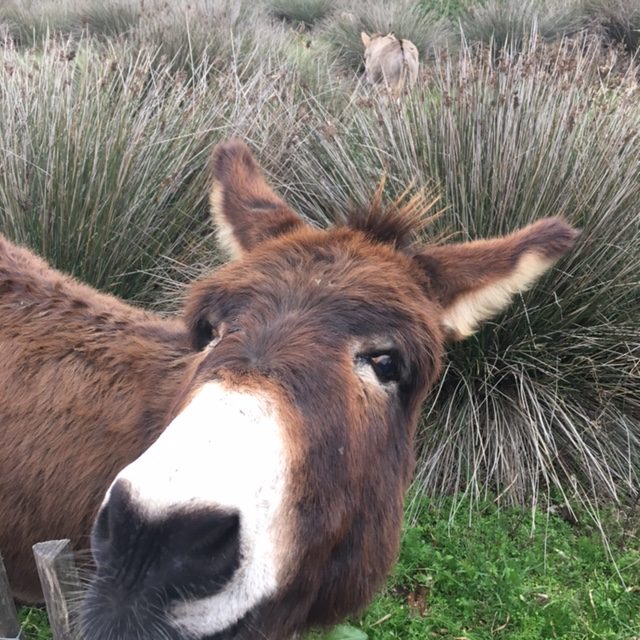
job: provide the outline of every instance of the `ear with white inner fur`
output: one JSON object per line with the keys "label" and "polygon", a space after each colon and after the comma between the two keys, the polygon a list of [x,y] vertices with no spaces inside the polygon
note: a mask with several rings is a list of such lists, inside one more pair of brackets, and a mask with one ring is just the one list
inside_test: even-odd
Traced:
{"label": "ear with white inner fur", "polygon": [[371,38],[365,31],[361,32],[361,39],[365,48],[367,48],[371,41]]}
{"label": "ear with white inner fur", "polygon": [[238,140],[230,140],[217,146],[213,153],[212,164],[213,183],[210,194],[210,204],[219,242],[228,252],[232,258],[238,258],[243,252],[249,251],[262,242],[293,230],[305,224],[269,186],[246,144]]}
{"label": "ear with white inner fur", "polygon": [[451,340],[462,339],[474,333],[482,322],[493,317],[509,305],[514,295],[530,288],[538,278],[572,247],[579,233],[560,218],[547,218],[505,237],[500,238],[424,248],[414,256],[414,260],[427,277],[429,293],[439,301],[443,309],[441,323]]}

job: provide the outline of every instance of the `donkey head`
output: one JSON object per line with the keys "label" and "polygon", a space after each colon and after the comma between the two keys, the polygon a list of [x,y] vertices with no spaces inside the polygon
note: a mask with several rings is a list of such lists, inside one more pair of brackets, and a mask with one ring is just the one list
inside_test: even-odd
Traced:
{"label": "donkey head", "polygon": [[414,435],[421,405],[440,368],[445,341],[471,335],[480,323],[504,309],[514,294],[524,290],[572,246],[576,232],[560,219],[546,219],[504,238],[441,246],[413,246],[406,211],[384,216],[371,212],[325,231],[307,225],[268,186],[246,146],[234,140],[219,147],[214,154],[211,202],[221,242],[234,259],[191,287],[184,313],[195,354],[169,426],[142,456],[122,470],[111,487],[95,525],[92,543],[98,571],[88,598],[85,624],[88,640],[283,638],[314,625],[328,625],[362,608],[382,584],[397,554],[404,498],[414,467]]}

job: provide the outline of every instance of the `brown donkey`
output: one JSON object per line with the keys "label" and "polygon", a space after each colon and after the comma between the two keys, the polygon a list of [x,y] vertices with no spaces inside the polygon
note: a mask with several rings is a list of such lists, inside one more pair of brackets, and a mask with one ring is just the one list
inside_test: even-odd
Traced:
{"label": "brown donkey", "polygon": [[220,146],[214,155],[212,205],[221,240],[234,259],[191,287],[182,318],[170,320],[146,313],[61,275],[25,249],[0,241],[0,543],[16,596],[33,600],[40,596],[29,545],[46,538],[69,537],[78,545],[85,545],[95,517],[91,540],[96,572],[83,605],[83,628],[87,640],[214,640],[260,638],[280,640],[314,625],[331,624],[362,608],[382,584],[397,554],[405,492],[414,468],[414,435],[421,404],[440,370],[445,340],[467,337],[483,321],[504,309],[513,295],[525,289],[571,247],[577,233],[560,219],[546,219],[504,238],[441,246],[416,246],[407,212],[382,216],[371,210],[327,231],[308,227],[267,185],[245,144],[233,141]]}

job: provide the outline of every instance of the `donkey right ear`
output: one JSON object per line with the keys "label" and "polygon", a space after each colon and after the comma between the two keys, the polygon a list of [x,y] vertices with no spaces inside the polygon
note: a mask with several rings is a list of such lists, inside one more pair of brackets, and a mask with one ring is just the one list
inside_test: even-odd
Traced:
{"label": "donkey right ear", "polygon": [[530,288],[539,277],[573,246],[579,232],[560,218],[546,218],[507,236],[491,239],[423,248],[414,257],[415,262],[427,278],[429,292],[436,297],[442,308],[441,324],[451,340],[462,339],[474,333],[481,323],[493,317],[508,306],[514,296]]}
{"label": "donkey right ear", "polygon": [[210,194],[210,204],[219,242],[228,252],[233,259],[251,250],[264,241],[282,235],[302,226],[304,222],[269,186],[246,144],[238,140],[230,140],[217,146],[212,157],[213,182]]}
{"label": "donkey right ear", "polygon": [[361,32],[361,39],[365,48],[369,45],[371,41],[371,38],[365,31]]}

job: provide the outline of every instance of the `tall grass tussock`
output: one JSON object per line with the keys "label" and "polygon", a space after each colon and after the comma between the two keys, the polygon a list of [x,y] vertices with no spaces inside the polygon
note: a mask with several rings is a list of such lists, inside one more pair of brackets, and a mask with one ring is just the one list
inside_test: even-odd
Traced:
{"label": "tall grass tussock", "polygon": [[462,38],[468,43],[490,43],[498,49],[507,46],[519,46],[528,39],[533,31],[548,41],[585,32],[599,34],[604,45],[620,47],[634,55],[640,45],[640,1],[632,0],[488,0],[484,2],[471,2],[460,10],[459,19]]}
{"label": "tall grass tussock", "polygon": [[275,17],[289,22],[296,26],[302,25],[304,27],[310,28],[329,14],[335,6],[335,0],[272,0],[271,5],[271,12]]}
{"label": "tall grass tussock", "polygon": [[360,38],[360,32],[388,34],[393,33],[399,38],[411,40],[416,46],[422,57],[429,57],[433,49],[446,44],[451,32],[450,24],[443,16],[411,0],[398,0],[390,3],[383,0],[374,0],[364,3],[357,0],[345,0],[340,6],[340,10],[321,27],[323,34],[336,57],[340,60],[345,67],[356,70],[363,68],[362,44]]}
{"label": "tall grass tussock", "polygon": [[0,177],[0,223],[3,233],[32,247],[58,267],[104,290],[150,304],[157,295],[158,281],[167,279],[166,267],[158,268],[159,256],[170,257],[176,268],[208,258],[214,252],[206,202],[208,157],[214,140],[234,134],[275,149],[295,126],[294,91],[282,93],[270,72],[255,74],[241,66],[211,82],[211,62],[204,58],[189,73],[173,73],[172,61],[161,61],[153,50],[96,52],[90,39],[71,42],[48,41],[43,51],[25,54],[8,48],[0,72],[0,140],[5,150]]}
{"label": "tall grass tussock", "polygon": [[[546,215],[563,215],[584,231],[576,251],[497,321],[463,344],[452,344],[443,380],[427,402],[421,431],[416,487],[431,496],[465,492],[475,501],[490,495],[518,504],[563,497],[592,505],[639,495],[640,484],[640,196],[638,71],[631,59],[633,39],[623,52],[613,45],[636,32],[633,0],[616,4],[577,0],[547,31],[548,17],[561,9],[560,3],[468,3],[455,14],[423,2],[382,3],[220,2],[163,3],[158,0],[120,0],[107,5],[87,0],[83,4],[15,1],[0,7],[0,24],[5,35],[0,73],[0,231],[40,252],[55,265],[100,288],[168,312],[179,307],[183,284],[220,259],[212,238],[206,204],[208,154],[215,143],[234,134],[246,139],[283,195],[314,224],[323,226],[369,200],[383,176],[385,201],[422,190],[438,198],[429,235],[459,240],[502,234]],[[363,59],[359,31],[391,31],[416,43],[424,59],[417,88],[398,101],[370,94],[354,77]],[[610,13],[626,17],[627,32],[604,29]],[[309,11],[309,20],[292,15],[297,5]]]}
{"label": "tall grass tussock", "polygon": [[[207,159],[216,142],[234,135],[246,140],[283,196],[313,224],[321,227],[343,217],[350,207],[366,205],[381,184],[384,203],[417,196],[434,219],[424,233],[440,242],[481,238],[508,232],[543,216],[563,215],[583,231],[576,250],[498,319],[468,341],[450,346],[443,379],[427,401],[420,428],[416,477],[404,549],[389,586],[355,628],[339,627],[325,637],[424,638],[448,628],[452,636],[541,637],[574,633],[586,637],[634,637],[640,633],[631,590],[637,588],[636,533],[625,523],[625,542],[610,539],[617,565],[582,538],[587,513],[609,534],[611,514],[629,524],[638,520],[632,509],[619,516],[618,504],[636,504],[640,495],[640,93],[634,59],[639,44],[640,10],[637,0],[413,1],[359,3],[348,0],[197,0],[173,3],[162,0],[11,0],[0,5],[0,231],[90,284],[168,314],[179,309],[185,284],[221,261],[207,213]],[[400,100],[372,94],[359,79],[362,73],[361,30],[387,32],[412,40],[420,49],[422,68],[417,86]],[[535,506],[549,507],[541,536],[503,505],[528,505],[539,522],[545,517]],[[36,611],[27,610],[26,637],[50,638]],[[600,560],[587,568],[566,559],[573,543]],[[552,504],[561,500],[577,509],[578,527],[565,523]],[[439,499],[452,518],[437,525],[425,494]],[[475,510],[478,526],[471,538],[462,509]],[[536,554],[518,553],[518,545],[544,549],[544,571]]]}
{"label": "tall grass tussock", "polygon": [[640,45],[640,0],[583,0],[583,4],[586,15],[590,18],[591,27],[599,31],[608,41],[620,44],[631,53],[636,53]]}
{"label": "tall grass tussock", "polygon": [[460,19],[461,32],[467,43],[471,44],[478,43],[491,44],[499,50],[506,47],[520,47],[534,34],[548,41],[577,33],[585,28],[585,17],[580,0],[570,0],[563,2],[555,0],[486,0],[487,2],[470,5]]}

